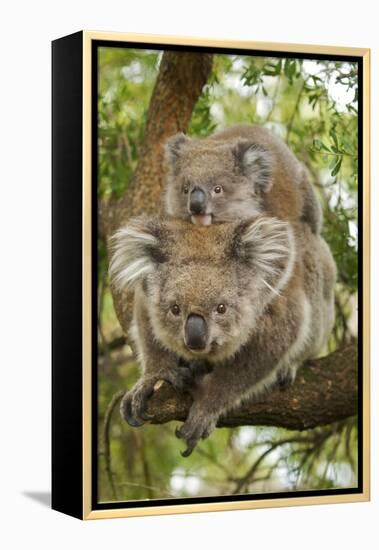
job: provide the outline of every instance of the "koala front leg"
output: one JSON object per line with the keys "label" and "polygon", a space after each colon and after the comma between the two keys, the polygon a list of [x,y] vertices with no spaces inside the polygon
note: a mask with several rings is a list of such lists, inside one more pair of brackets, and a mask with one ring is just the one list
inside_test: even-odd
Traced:
{"label": "koala front leg", "polygon": [[197,400],[192,405],[187,418],[184,424],[180,428],[176,428],[175,433],[179,439],[184,439],[186,443],[186,449],[180,453],[184,457],[188,457],[201,439],[205,439],[212,433],[216,426],[220,414],[213,413],[206,407],[202,407]]}
{"label": "koala front leg", "polygon": [[149,347],[150,354],[142,360],[143,364],[143,373],[141,377],[132,389],[126,393],[121,402],[121,415],[131,426],[138,427],[144,424],[144,422],[152,419],[151,415],[147,413],[148,401],[154,392],[158,382],[165,381],[169,383],[178,391],[182,393],[187,392],[193,383],[193,373],[189,366],[181,365],[175,355],[164,350],[156,343],[150,342]]}
{"label": "koala front leg", "polygon": [[190,409],[187,419],[181,427],[176,429],[176,436],[186,441],[186,448],[181,454],[185,457],[189,456],[199,441],[208,437],[216,427],[218,420],[222,413],[234,403],[238,394],[243,390],[235,376],[235,367],[231,364],[227,367],[216,366],[213,372],[204,376],[197,384],[194,393],[194,401]]}
{"label": "koala front leg", "polygon": [[[147,411],[148,401],[155,391],[157,383],[163,380],[169,383],[180,393],[188,393],[193,395],[196,384],[210,369],[206,364],[188,364],[179,359],[175,356],[161,349],[157,346],[154,356],[156,360],[151,365],[149,360],[145,366],[143,375],[140,379],[130,391],[126,393],[121,402],[121,415],[131,426],[136,427],[142,426],[145,421],[150,421],[153,417]],[[159,368],[157,362],[162,366]]]}
{"label": "koala front leg", "polygon": [[150,398],[154,391],[155,381],[146,377],[142,377],[131,390],[125,394],[121,402],[120,409],[121,415],[131,427],[138,427],[143,425],[145,421],[151,420],[150,415],[146,412],[148,399]]}
{"label": "koala front leg", "polygon": [[131,332],[138,355],[142,369],[142,376],[131,390],[126,393],[121,403],[121,415],[131,426],[136,427],[143,425],[145,421],[151,420],[151,416],[147,412],[148,401],[154,392],[156,385],[159,381],[167,381],[178,391],[182,393],[188,391],[192,385],[195,377],[193,369],[188,365],[180,361],[176,355],[164,349],[154,337],[146,306],[144,293],[137,292],[135,296],[134,323]]}
{"label": "koala front leg", "polygon": [[245,398],[254,396],[254,388],[258,386],[260,380],[257,371],[252,363],[257,363],[251,358],[247,361],[237,357],[227,365],[216,366],[213,372],[203,377],[198,383],[195,390],[195,398],[186,420],[182,426],[176,430],[176,437],[185,440],[187,447],[181,454],[185,457],[189,456],[199,441],[208,437],[215,428],[221,415],[234,407]]}

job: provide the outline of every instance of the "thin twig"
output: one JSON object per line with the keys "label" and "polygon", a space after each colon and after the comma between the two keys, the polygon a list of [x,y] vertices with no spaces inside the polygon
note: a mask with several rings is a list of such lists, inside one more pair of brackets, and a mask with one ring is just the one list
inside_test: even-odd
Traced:
{"label": "thin twig", "polygon": [[102,322],[102,315],[106,288],[107,274],[106,270],[103,275],[99,284],[98,307],[98,320],[97,322],[98,326],[98,330],[101,342],[102,349],[105,360],[105,365],[109,365],[111,360],[110,357],[110,352],[107,340],[103,331]]}
{"label": "thin twig", "polygon": [[287,134],[286,139],[287,145],[289,142],[290,134],[291,134],[294,121],[299,108],[300,102],[308,79],[304,79],[301,87],[298,94],[292,114],[287,127]]}
{"label": "thin twig", "polygon": [[227,477],[227,479],[232,479],[231,473],[230,473],[228,469],[213,456],[209,453],[200,447],[197,447],[196,452],[197,450],[197,453],[203,456],[213,463],[212,464],[220,469]]}
{"label": "thin twig", "polygon": [[124,391],[120,391],[114,394],[106,410],[104,418],[103,431],[103,448],[105,463],[105,468],[114,499],[118,500],[116,488],[114,483],[113,474],[111,466],[110,438],[110,427],[112,415],[115,408],[123,396],[125,392]]}
{"label": "thin twig", "polygon": [[271,121],[272,116],[276,106],[277,98],[279,92],[281,81],[281,75],[277,76],[277,80],[272,98],[271,97],[272,104],[270,110],[267,115],[266,119],[266,123]]}
{"label": "thin twig", "polygon": [[263,453],[257,459],[242,478],[238,480],[235,490],[232,492],[237,495],[248,482],[252,482],[254,475],[260,465],[267,456],[277,448],[286,444],[293,443],[301,443],[308,442],[308,438],[300,437],[294,437],[270,443],[270,447]]}

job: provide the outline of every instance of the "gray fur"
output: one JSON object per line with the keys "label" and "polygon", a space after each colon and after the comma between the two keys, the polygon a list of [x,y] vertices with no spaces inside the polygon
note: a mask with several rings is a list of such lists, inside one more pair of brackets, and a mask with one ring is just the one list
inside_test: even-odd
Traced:
{"label": "gray fur", "polygon": [[314,234],[320,234],[323,223],[323,214],[319,198],[317,196],[314,188],[310,182],[310,176],[308,171],[303,164],[300,181],[300,188],[302,189],[303,201],[301,220],[308,224]]}
{"label": "gray fur", "polygon": [[[191,215],[189,203],[191,190],[197,187],[206,192],[208,204],[206,213],[211,214],[213,223],[231,222],[246,219],[261,213],[277,217],[286,221],[307,223],[314,234],[319,234],[322,226],[321,206],[303,166],[284,143],[265,128],[253,125],[242,125],[233,127],[204,139],[189,138],[182,133],[173,136],[166,145],[166,157],[168,168],[164,197],[165,212],[175,218],[196,221]],[[222,193],[214,193],[215,186],[221,186]]]}
{"label": "gray fur", "polygon": [[[326,243],[301,223],[292,225],[274,218],[259,217],[246,221],[199,227],[177,220],[170,221],[138,219],[116,235],[115,255],[112,261],[112,276],[115,281],[135,285],[134,336],[143,370],[142,378],[132,390],[126,394],[122,403],[122,413],[131,425],[140,425],[146,418],[145,404],[158,379],[167,380],[180,390],[184,385],[183,376],[188,375],[188,369],[178,366],[178,357],[196,365],[204,361],[211,366],[211,371],[195,377],[191,391],[194,401],[187,420],[177,434],[188,442],[186,454],[190,453],[200,438],[208,436],[216,425],[218,417],[247,399],[252,399],[273,386],[279,378],[294,378],[297,368],[303,361],[319,352],[325,344],[333,325],[334,303],[335,265]],[[189,314],[201,315],[207,322],[207,343],[204,350],[195,352],[186,347],[184,336],[184,326]],[[118,275],[137,262],[145,268],[134,271],[130,280]],[[226,305],[226,312],[220,315],[216,309],[219,303]],[[172,314],[172,304],[180,306],[180,315]]]}
{"label": "gray fur", "polygon": [[256,193],[268,192],[272,184],[272,178],[273,168],[275,161],[271,152],[267,149],[258,144],[254,143],[252,144],[246,140],[238,141],[233,150],[238,162],[241,171],[253,185]]}

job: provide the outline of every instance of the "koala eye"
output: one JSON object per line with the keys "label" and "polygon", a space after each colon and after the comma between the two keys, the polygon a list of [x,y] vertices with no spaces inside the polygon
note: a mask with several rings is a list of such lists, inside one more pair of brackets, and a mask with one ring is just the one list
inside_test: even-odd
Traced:
{"label": "koala eye", "polygon": [[219,304],[217,307],[217,312],[220,314],[224,314],[226,311],[226,306],[223,304]]}
{"label": "koala eye", "polygon": [[189,186],[187,185],[186,184],[183,188],[183,192],[184,194],[188,194],[189,190]]}
{"label": "koala eye", "polygon": [[172,305],[170,309],[173,315],[178,316],[180,313],[180,308],[177,304],[173,304],[175,305]]}
{"label": "koala eye", "polygon": [[217,194],[221,193],[223,189],[222,187],[218,185],[219,186],[215,186],[214,188],[214,192]]}

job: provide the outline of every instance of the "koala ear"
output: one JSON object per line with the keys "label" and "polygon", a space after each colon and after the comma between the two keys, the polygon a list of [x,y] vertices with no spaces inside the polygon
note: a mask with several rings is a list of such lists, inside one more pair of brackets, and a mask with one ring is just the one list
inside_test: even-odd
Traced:
{"label": "koala ear", "polygon": [[272,185],[272,176],[274,160],[271,152],[262,145],[245,141],[240,141],[233,147],[233,152],[242,173],[250,179],[258,192],[268,192]]}
{"label": "koala ear", "polygon": [[128,225],[118,230],[111,239],[111,250],[112,254],[110,263],[109,272],[112,284],[117,288],[121,290],[125,287],[132,287],[139,281],[144,279],[148,274],[153,272],[158,264],[163,262],[165,258],[161,249],[160,226],[158,220],[151,219],[141,216],[130,221]]}
{"label": "koala ear", "polygon": [[180,132],[170,138],[166,144],[165,149],[166,159],[173,164],[176,162],[179,156],[181,147],[190,140],[184,133]]}
{"label": "koala ear", "polygon": [[235,230],[235,240],[233,245],[239,259],[255,268],[260,275],[263,283],[276,293],[286,284],[292,272],[294,263],[295,251],[295,244],[292,229],[289,223],[281,221],[276,218],[261,217],[240,223]]}

